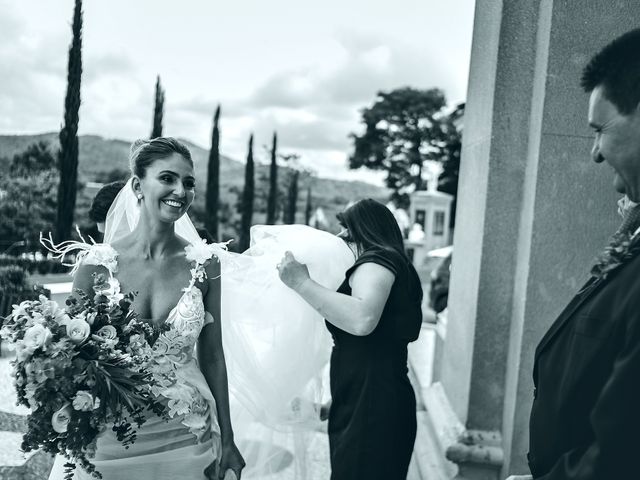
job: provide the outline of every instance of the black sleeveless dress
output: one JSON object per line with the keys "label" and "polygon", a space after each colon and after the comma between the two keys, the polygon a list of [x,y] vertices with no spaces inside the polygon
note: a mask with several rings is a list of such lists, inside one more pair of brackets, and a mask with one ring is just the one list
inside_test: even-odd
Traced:
{"label": "black sleeveless dress", "polygon": [[337,291],[351,296],[349,277],[360,264],[371,262],[384,266],[395,274],[395,280],[378,325],[372,333],[366,336],[354,336],[327,322],[327,326],[334,340],[331,362],[330,382],[332,399],[328,425],[331,457],[332,480],[385,480],[406,478],[416,434],[416,405],[415,396],[407,374],[407,344],[417,339],[421,328],[422,316],[421,310],[422,290],[418,275],[409,261],[397,251],[374,248],[366,250],[346,273],[346,278]]}

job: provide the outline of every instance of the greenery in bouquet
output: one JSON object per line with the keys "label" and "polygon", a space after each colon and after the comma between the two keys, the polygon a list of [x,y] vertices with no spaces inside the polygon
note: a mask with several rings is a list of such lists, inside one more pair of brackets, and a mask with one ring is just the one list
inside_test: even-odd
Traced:
{"label": "greenery in bouquet", "polygon": [[98,435],[110,426],[126,449],[136,438],[136,431],[151,413],[167,419],[167,409],[152,392],[154,385],[162,379],[152,370],[153,360],[151,347],[161,332],[145,322],[139,320],[131,307],[134,293],[121,294],[116,282],[102,274],[95,274],[92,296],[78,290],[66,300],[65,310],[43,296],[33,301],[25,301],[15,306],[0,332],[1,337],[15,344],[16,359],[13,363],[18,403],[30,407],[27,432],[23,437],[22,450],[42,449],[50,453],[65,455],[70,461],[66,466],[67,478],[71,478],[76,463],[97,478],[102,477],[90,460],[94,453]]}

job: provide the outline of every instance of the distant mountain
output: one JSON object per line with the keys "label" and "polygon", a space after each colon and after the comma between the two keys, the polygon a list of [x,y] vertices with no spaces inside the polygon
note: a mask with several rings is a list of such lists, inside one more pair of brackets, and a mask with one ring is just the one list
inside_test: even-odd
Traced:
{"label": "distant mountain", "polygon": [[[297,222],[303,223],[307,186],[312,185],[312,202],[314,208],[321,207],[331,223],[331,228],[335,230],[335,214],[344,208],[349,202],[369,197],[384,201],[389,197],[389,190],[364,182],[316,178],[302,175],[300,183]],[[79,176],[81,182],[96,182],[101,183],[126,176],[129,169],[128,160],[130,142],[117,139],[106,139],[96,135],[82,135],[79,139]],[[233,234],[232,224],[235,220],[235,208],[237,193],[242,191],[244,179],[244,164],[227,156],[222,155],[220,168],[221,186],[221,200],[230,207],[222,217],[228,224],[229,235]],[[16,154],[25,150],[30,144],[41,141],[51,146],[52,150],[58,148],[58,133],[45,133],[34,135],[0,135],[0,167]],[[209,151],[187,140],[182,139],[190,148],[194,162],[199,189],[202,193],[197,195],[192,214],[196,221],[201,220],[204,214],[204,196]],[[265,197],[268,174],[268,165],[256,165],[256,213],[254,223],[264,222]],[[85,215],[95,190],[85,188],[80,195],[76,216],[79,222]],[[281,188],[286,188],[290,169],[282,166],[279,177]]]}

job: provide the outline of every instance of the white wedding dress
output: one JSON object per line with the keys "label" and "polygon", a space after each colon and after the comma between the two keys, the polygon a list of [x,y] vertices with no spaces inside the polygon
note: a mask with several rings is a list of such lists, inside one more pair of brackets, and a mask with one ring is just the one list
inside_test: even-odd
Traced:
{"label": "white wedding dress", "polygon": [[[278,478],[281,467],[274,457],[281,448],[275,448],[275,438],[289,435],[291,452],[297,459],[295,471],[290,478],[305,479],[305,433],[318,426],[318,407],[323,395],[322,372],[329,360],[331,341],[321,316],[280,281],[276,267],[286,251],[291,251],[298,260],[307,264],[312,278],[328,288],[336,289],[343,280],[345,271],[354,261],[353,255],[344,242],[333,235],[305,226],[256,226],[252,228],[251,248],[243,254],[228,253],[218,245],[210,247],[221,262],[222,301],[221,318],[209,321],[222,321],[223,343],[228,372],[232,419],[236,442],[248,463],[242,478]],[[137,479],[141,480],[204,479],[203,470],[220,455],[220,438],[214,399],[196,362],[195,345],[206,319],[201,292],[192,281],[167,319],[170,328],[153,346],[159,363],[170,365],[179,381],[158,393],[173,405],[171,422],[153,416],[138,430],[136,442],[126,450],[109,429],[98,440],[95,458],[91,460],[107,480]],[[49,480],[62,480],[65,459],[58,457]],[[193,236],[190,223],[186,230],[177,225],[176,232],[191,242],[201,242]],[[91,476],[78,469],[75,479],[82,480]],[[90,252],[83,261],[92,261]]]}

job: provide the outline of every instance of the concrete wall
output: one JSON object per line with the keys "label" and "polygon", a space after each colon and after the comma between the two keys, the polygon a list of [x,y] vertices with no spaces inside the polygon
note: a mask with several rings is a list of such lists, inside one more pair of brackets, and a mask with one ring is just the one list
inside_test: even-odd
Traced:
{"label": "concrete wall", "polygon": [[[564,0],[514,1],[477,0],[464,135],[449,305],[449,321],[442,362],[441,383],[450,407],[467,430],[501,433],[503,467],[496,477],[512,472],[526,472],[527,427],[532,395],[531,373],[534,347],[553,320],[587,276],[590,264],[618,224],[610,167],[591,163],[589,154],[592,138],[586,122],[588,96],[579,89],[580,71],[591,55],[617,35],[639,25],[640,3],[617,0],[568,1]],[[473,469],[460,475],[475,479]]]}

